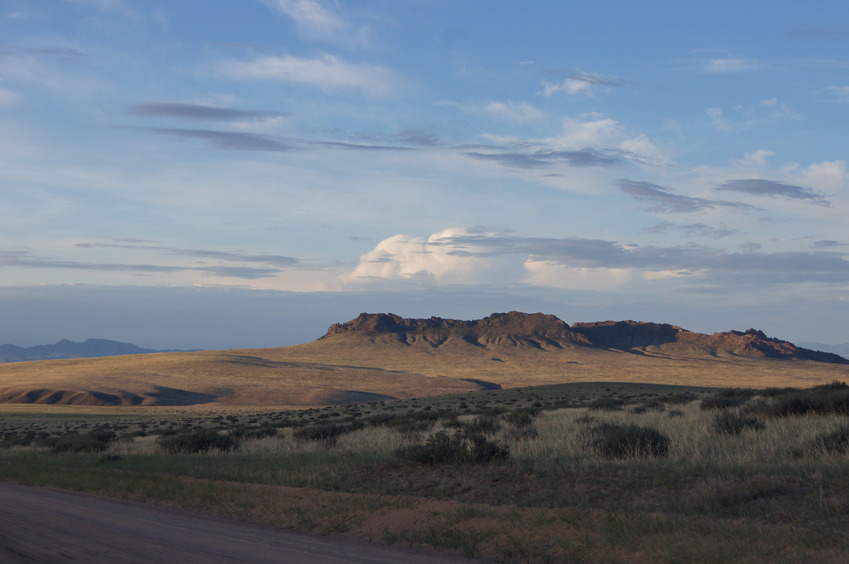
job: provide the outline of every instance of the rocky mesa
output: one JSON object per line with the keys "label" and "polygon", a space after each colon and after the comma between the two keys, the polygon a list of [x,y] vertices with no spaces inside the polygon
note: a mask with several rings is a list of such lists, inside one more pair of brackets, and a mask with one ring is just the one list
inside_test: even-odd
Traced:
{"label": "rocky mesa", "polygon": [[576,322],[570,325],[553,315],[512,311],[507,313],[495,313],[482,319],[470,321],[432,317],[426,319],[404,318],[391,313],[361,314],[350,322],[333,324],[319,340],[350,337],[366,338],[372,342],[389,339],[406,345],[425,344],[435,348],[451,343],[461,342],[479,347],[528,346],[538,348],[590,347],[630,352],[637,354],[691,351],[713,356],[720,354],[736,356],[849,364],[849,360],[836,354],[797,347],[791,342],[769,337],[761,331],[754,329],[706,334],[692,332],[675,325],[660,323],[633,321]]}

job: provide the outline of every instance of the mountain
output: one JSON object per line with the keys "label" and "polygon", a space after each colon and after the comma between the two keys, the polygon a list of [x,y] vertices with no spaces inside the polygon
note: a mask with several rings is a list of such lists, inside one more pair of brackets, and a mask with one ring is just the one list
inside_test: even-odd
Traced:
{"label": "mountain", "polygon": [[23,347],[7,344],[0,346],[0,362],[6,363],[13,362],[60,359],[105,357],[112,356],[142,354],[161,352],[168,352],[141,348],[133,344],[103,339],[88,339],[83,342],[75,342],[63,339],[54,344]]}
{"label": "mountain", "polygon": [[428,319],[405,319],[393,314],[364,314],[346,323],[332,325],[320,340],[343,336],[365,337],[374,342],[388,339],[412,346],[424,343],[434,348],[461,342],[484,348],[510,346],[541,348],[559,348],[579,346],[611,349],[641,354],[700,353],[710,356],[722,355],[849,364],[849,360],[833,353],[806,349],[789,342],[769,337],[760,330],[732,331],[708,335],[689,331],[675,325],[633,321],[610,321],[568,324],[554,316],[540,313],[530,314],[515,312],[495,313],[481,320],[465,321],[432,317]]}
{"label": "mountain", "polygon": [[800,342],[799,345],[808,348],[834,353],[846,358],[849,358],[849,343],[837,344],[829,344],[814,342]]}
{"label": "mountain", "polygon": [[837,355],[803,348],[753,329],[701,335],[670,324],[629,321],[609,321],[568,324],[552,315],[508,312],[468,321],[442,318],[408,319],[388,313],[364,314],[352,320],[330,326],[325,335],[315,341],[287,347],[114,356],[0,364],[0,403],[66,404],[100,406],[184,406],[212,410],[253,407],[280,409],[314,407],[465,393],[481,390],[574,383],[606,382],[707,387],[801,387],[849,380],[849,361]]}

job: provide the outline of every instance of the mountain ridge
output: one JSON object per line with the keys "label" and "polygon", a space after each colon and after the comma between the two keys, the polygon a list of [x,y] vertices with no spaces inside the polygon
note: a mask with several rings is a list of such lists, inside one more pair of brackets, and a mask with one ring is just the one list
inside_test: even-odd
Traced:
{"label": "mountain ridge", "polygon": [[0,345],[0,363],[63,359],[92,358],[141,354],[146,354],[178,351],[145,349],[131,343],[127,343],[105,339],[90,338],[80,342],[76,342],[66,339],[62,339],[55,344],[39,345],[28,347],[22,347],[10,344]]}
{"label": "mountain ridge", "polygon": [[425,319],[406,318],[390,313],[363,313],[351,321],[331,325],[319,341],[344,336],[365,337],[372,340],[392,335],[402,344],[410,345],[423,341],[436,348],[453,338],[478,346],[502,345],[506,342],[539,348],[545,346],[558,348],[576,346],[610,349],[641,354],[650,353],[660,354],[685,349],[700,350],[714,356],[720,354],[753,357],[849,364],[849,359],[833,353],[806,349],[787,341],[769,337],[762,331],[755,329],[707,334],[693,332],[676,325],[628,320],[620,321],[578,322],[570,325],[551,314],[513,312],[495,313],[482,319],[468,321],[433,317]]}

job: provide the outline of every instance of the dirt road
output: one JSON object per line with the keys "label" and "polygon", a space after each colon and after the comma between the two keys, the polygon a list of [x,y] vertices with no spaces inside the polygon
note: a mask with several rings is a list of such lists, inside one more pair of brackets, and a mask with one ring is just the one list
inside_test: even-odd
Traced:
{"label": "dirt road", "polygon": [[465,559],[439,555],[419,554],[371,544],[271,529],[222,519],[192,515],[140,504],[99,498],[77,493],[36,488],[0,482],[0,562],[17,563],[53,563],[71,561],[90,563],[163,563],[195,564],[243,562],[258,563],[334,564],[353,563],[419,564],[473,562]]}

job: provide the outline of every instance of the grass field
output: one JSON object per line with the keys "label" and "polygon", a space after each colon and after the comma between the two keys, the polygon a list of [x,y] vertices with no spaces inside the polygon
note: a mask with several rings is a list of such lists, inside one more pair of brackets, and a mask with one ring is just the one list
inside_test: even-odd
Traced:
{"label": "grass field", "polygon": [[374,542],[420,546],[505,562],[848,562],[849,533],[845,527],[849,506],[849,388],[836,384],[805,390],[779,388],[752,390],[604,382],[523,387],[296,411],[244,409],[221,414],[150,410],[58,413],[50,406],[0,410],[4,449],[0,449],[0,478],[26,483],[75,489],[284,527],[369,539]]}

